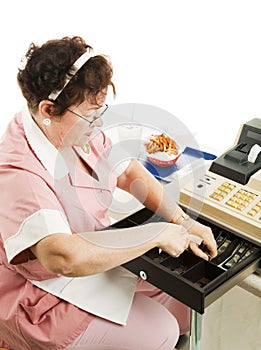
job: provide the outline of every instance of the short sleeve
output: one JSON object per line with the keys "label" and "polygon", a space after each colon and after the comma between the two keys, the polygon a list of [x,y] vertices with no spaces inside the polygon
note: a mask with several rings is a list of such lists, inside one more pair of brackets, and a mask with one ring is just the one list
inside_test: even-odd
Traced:
{"label": "short sleeve", "polygon": [[0,230],[7,256],[9,262],[22,252],[45,237],[54,233],[71,233],[69,225],[61,207],[56,197],[55,192],[45,181],[42,177],[25,170],[13,168],[9,168],[0,170],[0,188],[1,192],[0,201]]}

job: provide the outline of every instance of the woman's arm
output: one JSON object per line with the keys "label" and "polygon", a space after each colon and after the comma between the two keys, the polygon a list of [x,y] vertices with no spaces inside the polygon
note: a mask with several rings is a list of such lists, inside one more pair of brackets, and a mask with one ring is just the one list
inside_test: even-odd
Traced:
{"label": "woman's arm", "polygon": [[48,271],[70,277],[76,277],[85,276],[102,272],[123,264],[143,254],[154,247],[158,247],[169,253],[172,257],[177,257],[188,247],[189,241],[189,236],[186,230],[180,226],[168,223],[153,223],[125,229],[109,230],[68,235],[70,234],[57,233],[46,237],[30,248],[31,250],[41,263]]}
{"label": "woman's arm", "polygon": [[[123,174],[118,179],[118,187],[130,193],[134,196],[148,208],[155,212],[159,213],[161,215],[169,222],[180,224],[185,226],[189,233],[199,236],[208,249],[210,258],[217,256],[217,249],[214,237],[210,228],[199,223],[191,219],[184,221],[182,216],[185,215],[183,211],[172,198],[170,193],[166,193],[163,186],[154,177],[142,164],[135,160],[131,160],[130,164]],[[195,254],[207,260],[209,259],[208,255],[201,250],[196,243],[191,242],[190,247]]]}
{"label": "woman's arm", "polygon": [[155,178],[141,163],[136,160],[132,160],[127,168],[124,173],[119,176],[117,186],[122,189],[130,193],[135,197],[148,208],[153,211],[161,215],[169,222],[175,223],[181,216],[184,212],[183,211],[172,198],[170,194],[167,194],[162,185],[159,181],[155,179]]}

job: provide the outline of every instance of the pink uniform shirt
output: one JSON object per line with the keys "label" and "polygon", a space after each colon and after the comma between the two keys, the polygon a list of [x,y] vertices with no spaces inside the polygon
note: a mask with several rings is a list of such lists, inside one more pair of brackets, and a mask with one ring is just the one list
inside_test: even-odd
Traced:
{"label": "pink uniform shirt", "polygon": [[0,143],[0,274],[0,346],[8,345],[16,350],[19,343],[19,349],[63,349],[67,346],[86,328],[93,318],[92,315],[34,286],[28,279],[43,280],[58,277],[45,269],[37,259],[30,260],[29,247],[48,235],[59,232],[71,234],[76,232],[93,231],[108,226],[110,222],[107,213],[117,181],[117,174],[112,170],[107,158],[111,143],[101,131],[90,142],[92,152],[88,155],[79,147],[73,147],[76,154],[95,171],[95,176],[90,176],[70,162],[66,162],[56,149],[47,139],[32,119],[27,109],[22,113],[17,114],[10,124]]}

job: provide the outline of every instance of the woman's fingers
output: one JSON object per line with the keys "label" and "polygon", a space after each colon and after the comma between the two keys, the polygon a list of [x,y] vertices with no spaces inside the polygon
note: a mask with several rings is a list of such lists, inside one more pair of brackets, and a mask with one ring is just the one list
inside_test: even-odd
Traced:
{"label": "woman's fingers", "polygon": [[192,241],[190,243],[190,248],[193,253],[199,257],[204,259],[205,260],[209,261],[209,255],[202,251],[198,246],[198,244]]}

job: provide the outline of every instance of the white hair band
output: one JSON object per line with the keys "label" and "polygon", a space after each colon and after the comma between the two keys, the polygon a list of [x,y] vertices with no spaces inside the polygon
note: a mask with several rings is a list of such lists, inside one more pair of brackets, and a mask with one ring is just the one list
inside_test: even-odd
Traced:
{"label": "white hair band", "polygon": [[89,58],[93,56],[93,54],[89,52],[85,52],[76,60],[72,66],[71,65],[70,72],[71,70],[73,71],[71,75],[67,77],[67,78],[63,86],[60,90],[56,90],[50,93],[48,97],[48,99],[55,101],[57,98],[67,85],[75,74],[76,74],[83,65],[87,62]]}

